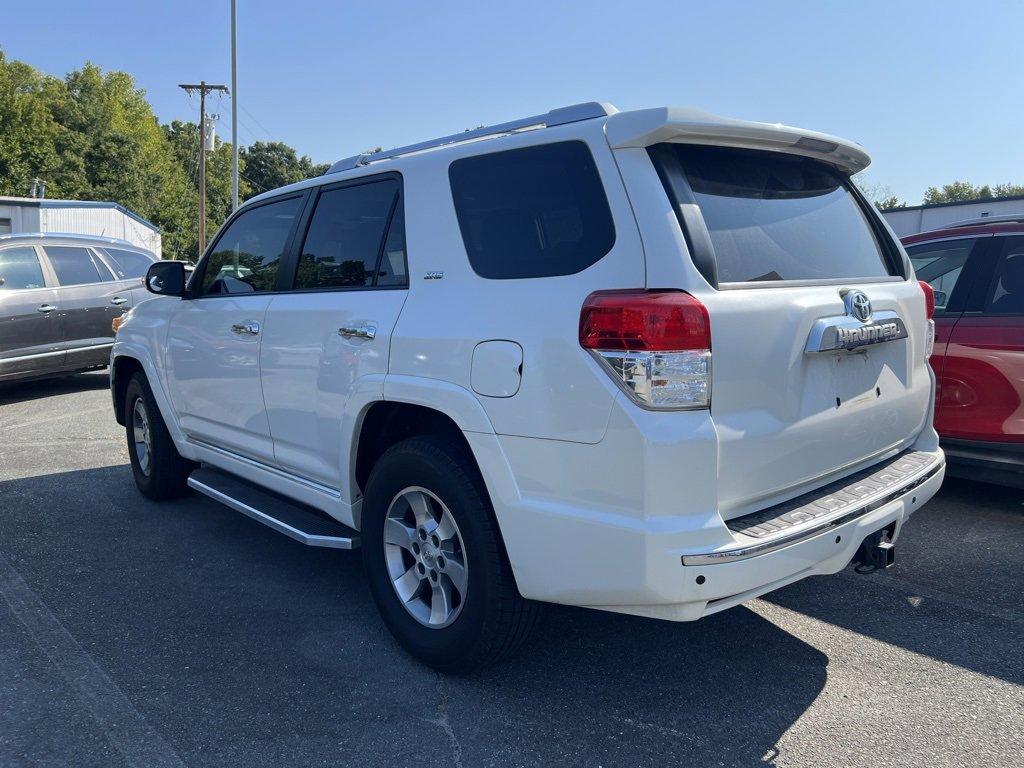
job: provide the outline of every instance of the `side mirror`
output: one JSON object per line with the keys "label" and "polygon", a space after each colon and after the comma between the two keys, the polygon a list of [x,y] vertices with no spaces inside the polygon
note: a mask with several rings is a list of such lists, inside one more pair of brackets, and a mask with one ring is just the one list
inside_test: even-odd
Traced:
{"label": "side mirror", "polygon": [[947,292],[936,290],[934,290],[935,303],[937,307],[945,307],[948,302],[948,297]]}
{"label": "side mirror", "polygon": [[2,287],[5,283],[6,282],[4,277],[2,276],[0,276],[0,287]]}
{"label": "side mirror", "polygon": [[158,261],[149,267],[144,281],[145,287],[152,293],[163,296],[183,296],[185,292],[186,278],[184,264],[179,261]]}

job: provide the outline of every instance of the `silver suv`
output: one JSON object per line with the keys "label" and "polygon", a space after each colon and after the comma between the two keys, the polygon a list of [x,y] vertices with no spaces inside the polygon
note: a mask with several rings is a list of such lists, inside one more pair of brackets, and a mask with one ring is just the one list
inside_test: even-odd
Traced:
{"label": "silver suv", "polygon": [[119,239],[81,235],[32,233],[0,236],[0,381],[31,378],[103,367],[108,364],[113,338],[112,321],[146,296],[140,279],[158,258],[152,253]]}

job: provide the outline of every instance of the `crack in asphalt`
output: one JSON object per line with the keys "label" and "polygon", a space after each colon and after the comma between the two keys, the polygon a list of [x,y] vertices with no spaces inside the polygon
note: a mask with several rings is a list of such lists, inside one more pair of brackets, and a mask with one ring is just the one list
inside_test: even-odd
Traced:
{"label": "crack in asphalt", "polygon": [[448,711],[448,695],[445,689],[445,682],[443,676],[439,673],[435,673],[437,678],[437,684],[438,702],[437,706],[438,718],[424,718],[428,722],[441,727],[447,735],[452,754],[453,764],[458,768],[463,768],[462,757],[462,747],[452,728]]}

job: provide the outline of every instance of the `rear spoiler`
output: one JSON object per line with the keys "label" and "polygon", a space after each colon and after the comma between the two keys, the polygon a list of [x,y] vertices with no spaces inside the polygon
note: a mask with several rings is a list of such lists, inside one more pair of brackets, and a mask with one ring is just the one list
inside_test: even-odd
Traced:
{"label": "rear spoiler", "polygon": [[827,134],[782,125],[723,118],[698,110],[687,108],[655,108],[613,114],[605,122],[606,136],[612,149],[644,147],[666,142],[711,144],[721,146],[778,151],[810,157],[826,162],[851,175],[865,169],[870,163],[870,157],[859,145]]}

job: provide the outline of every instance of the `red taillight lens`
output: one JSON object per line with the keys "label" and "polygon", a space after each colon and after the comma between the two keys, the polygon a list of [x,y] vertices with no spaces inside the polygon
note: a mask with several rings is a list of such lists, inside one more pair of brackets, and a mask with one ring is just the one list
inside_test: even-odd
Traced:
{"label": "red taillight lens", "polygon": [[926,315],[928,320],[933,319],[936,304],[934,291],[930,284],[922,280],[919,284],[925,296],[926,310]]}
{"label": "red taillight lens", "polygon": [[627,290],[595,292],[587,298],[581,310],[579,340],[582,347],[594,350],[623,351],[664,351],[709,350],[711,345],[709,316],[706,308],[697,298],[680,291],[657,291]]}

